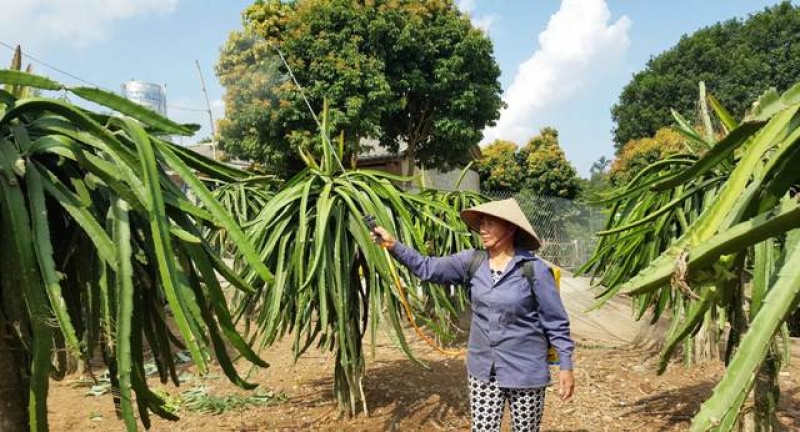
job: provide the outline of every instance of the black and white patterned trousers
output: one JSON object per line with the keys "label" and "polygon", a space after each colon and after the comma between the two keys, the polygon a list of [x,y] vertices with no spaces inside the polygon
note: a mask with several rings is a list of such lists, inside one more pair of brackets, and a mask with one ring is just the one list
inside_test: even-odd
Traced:
{"label": "black and white patterned trousers", "polygon": [[517,388],[501,388],[497,384],[493,370],[488,383],[469,375],[470,399],[473,432],[490,432],[499,431],[505,403],[509,401],[512,426],[513,432],[538,432],[544,409],[545,387],[516,389]]}

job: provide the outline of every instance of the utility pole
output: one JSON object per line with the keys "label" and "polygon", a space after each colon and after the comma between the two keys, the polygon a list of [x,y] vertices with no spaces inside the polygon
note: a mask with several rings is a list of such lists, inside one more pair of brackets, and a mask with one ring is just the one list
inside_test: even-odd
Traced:
{"label": "utility pole", "polygon": [[209,99],[207,92],[203,75],[198,59],[195,60],[201,84],[201,88],[205,98],[210,124],[212,139],[212,147],[213,157],[216,161],[216,144],[215,139],[216,133],[214,120]]}

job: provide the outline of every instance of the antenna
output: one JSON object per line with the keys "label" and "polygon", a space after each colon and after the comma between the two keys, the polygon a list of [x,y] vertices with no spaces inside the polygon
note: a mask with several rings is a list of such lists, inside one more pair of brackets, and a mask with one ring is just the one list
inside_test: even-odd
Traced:
{"label": "antenna", "polygon": [[202,91],[205,98],[207,111],[209,117],[211,134],[212,138],[212,156],[216,161],[216,143],[214,142],[214,138],[216,135],[215,125],[213,115],[211,109],[209,98],[207,92],[203,75],[200,65],[197,59],[195,61],[199,76],[201,84]]}

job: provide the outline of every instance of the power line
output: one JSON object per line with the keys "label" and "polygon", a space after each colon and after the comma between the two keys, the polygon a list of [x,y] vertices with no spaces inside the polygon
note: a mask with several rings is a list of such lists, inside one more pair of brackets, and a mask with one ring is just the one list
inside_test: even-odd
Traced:
{"label": "power line", "polygon": [[171,109],[179,110],[183,111],[200,112],[207,112],[207,109],[193,108],[178,106],[168,105],[167,107]]}
{"label": "power line", "polygon": [[[22,51],[22,56],[34,62],[85,84],[108,91],[108,92],[117,93],[105,87],[80,77],[64,70],[28,54]],[[207,112],[207,109],[193,108],[179,106],[167,105],[167,108],[181,111],[200,112]],[[15,47],[0,40],[0,44],[12,51],[16,51]]]}
{"label": "power line", "polygon": [[[22,56],[27,58],[35,62],[44,66],[67,76],[83,83],[91,85],[95,87],[104,88],[97,84],[82,78],[70,73],[50,64],[28,54],[22,51]],[[13,51],[17,50],[16,48],[4,42],[0,41],[0,44]]]}

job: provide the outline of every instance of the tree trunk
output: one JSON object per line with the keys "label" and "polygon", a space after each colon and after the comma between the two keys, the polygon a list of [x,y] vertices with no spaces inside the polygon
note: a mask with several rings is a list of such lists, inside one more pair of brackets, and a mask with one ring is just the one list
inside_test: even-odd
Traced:
{"label": "tree trunk", "polygon": [[717,312],[716,307],[712,307],[706,313],[702,326],[693,339],[692,362],[697,364],[709,361],[715,361],[721,359],[719,343],[722,332],[719,329]]}
{"label": "tree trunk", "polygon": [[[715,361],[721,359],[721,353],[719,343],[721,336],[721,331],[718,324],[718,316],[716,307],[712,306],[705,314],[701,327],[694,336],[686,338],[683,344],[684,365],[689,367],[711,361]],[[686,304],[685,309],[688,309],[690,301],[686,299]]]}
{"label": "tree trunk", "polygon": [[781,430],[775,413],[777,408],[780,396],[780,389],[778,381],[779,370],[781,365],[777,348],[774,343],[769,350],[767,356],[757,372],[754,390],[754,404],[755,428],[756,432],[771,432]]}
{"label": "tree trunk", "polygon": [[0,432],[21,432],[28,431],[26,401],[27,390],[25,387],[22,376],[23,367],[20,348],[13,337],[9,333],[4,325],[0,325]]}
{"label": "tree trunk", "polygon": [[756,421],[755,410],[751,402],[744,405],[740,413],[739,418],[736,425],[734,429],[737,432],[756,432]]}
{"label": "tree trunk", "polygon": [[405,175],[409,177],[413,176],[415,171],[416,165],[416,143],[410,140],[409,139],[408,146],[406,152],[406,157],[407,163]]}

